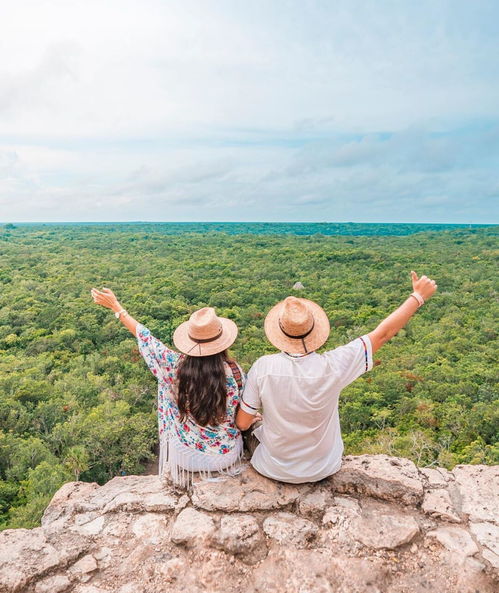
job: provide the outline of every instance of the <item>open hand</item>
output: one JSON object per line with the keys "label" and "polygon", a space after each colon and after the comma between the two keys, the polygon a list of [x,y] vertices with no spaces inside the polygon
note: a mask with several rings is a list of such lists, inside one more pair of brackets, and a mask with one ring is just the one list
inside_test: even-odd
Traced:
{"label": "open hand", "polygon": [[425,301],[429,299],[437,290],[437,285],[435,281],[429,278],[425,275],[419,278],[415,271],[411,271],[413,290],[421,295]]}
{"label": "open hand", "polygon": [[95,288],[91,288],[91,294],[93,299],[95,303],[99,304],[114,311],[120,311],[121,307],[113,291],[107,288],[103,288],[101,291]]}

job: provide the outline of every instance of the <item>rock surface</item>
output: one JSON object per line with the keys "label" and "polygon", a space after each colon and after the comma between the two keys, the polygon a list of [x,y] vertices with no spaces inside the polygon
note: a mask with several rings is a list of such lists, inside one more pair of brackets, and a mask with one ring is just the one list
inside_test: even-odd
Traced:
{"label": "rock surface", "polygon": [[238,477],[196,482],[189,492],[182,492],[155,476],[116,477],[103,486],[78,482],[65,484],[55,495],[43,517],[42,528],[0,531],[0,593],[215,593],[392,593],[440,591],[448,593],[493,593],[499,588],[499,466],[457,466],[451,473],[441,468],[417,468],[409,460],[379,455],[346,456],[341,471],[317,484],[287,485],[265,479],[248,466]]}

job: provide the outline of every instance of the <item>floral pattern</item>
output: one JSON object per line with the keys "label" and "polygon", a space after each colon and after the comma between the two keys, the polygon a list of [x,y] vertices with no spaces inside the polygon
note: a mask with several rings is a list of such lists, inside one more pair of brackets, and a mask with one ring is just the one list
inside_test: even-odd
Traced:
{"label": "floral pattern", "polygon": [[[225,422],[217,426],[202,427],[195,423],[193,419],[189,417],[181,423],[178,408],[176,404],[173,389],[178,364],[184,355],[170,349],[152,335],[145,326],[137,324],[137,337],[139,350],[149,368],[158,381],[158,423],[160,438],[164,434],[176,434],[180,442],[194,450],[218,455],[230,453],[238,443],[240,437],[240,433],[235,424],[235,415],[241,396],[239,389],[228,364],[226,364],[227,384],[227,405]],[[240,373],[244,383],[244,373]]]}

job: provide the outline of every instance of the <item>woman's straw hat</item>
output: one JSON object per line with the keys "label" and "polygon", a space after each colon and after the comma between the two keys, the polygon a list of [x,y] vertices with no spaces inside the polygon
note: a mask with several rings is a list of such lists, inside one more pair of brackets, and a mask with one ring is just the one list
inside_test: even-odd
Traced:
{"label": "woman's straw hat", "polygon": [[237,337],[238,329],[235,323],[229,319],[217,316],[214,309],[210,307],[205,307],[193,313],[187,322],[182,323],[175,331],[173,337],[173,341],[178,350],[190,356],[207,356],[219,353],[231,346]]}
{"label": "woman's straw hat", "polygon": [[324,310],[317,304],[310,300],[290,296],[273,307],[267,315],[264,325],[265,332],[270,342],[276,347],[282,351],[295,354],[304,354],[314,351],[324,344],[328,338],[330,331],[329,320]]}

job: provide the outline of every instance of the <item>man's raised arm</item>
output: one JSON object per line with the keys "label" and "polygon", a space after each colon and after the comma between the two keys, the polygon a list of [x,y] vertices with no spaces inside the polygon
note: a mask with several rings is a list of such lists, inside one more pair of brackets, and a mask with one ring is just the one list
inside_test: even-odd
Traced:
{"label": "man's raised arm", "polygon": [[419,279],[416,272],[412,271],[411,274],[412,279],[413,291],[406,301],[377,326],[374,331],[368,334],[371,341],[373,353],[397,334],[399,330],[403,328],[418,309],[421,306],[434,294],[437,289],[437,283],[424,275]]}

